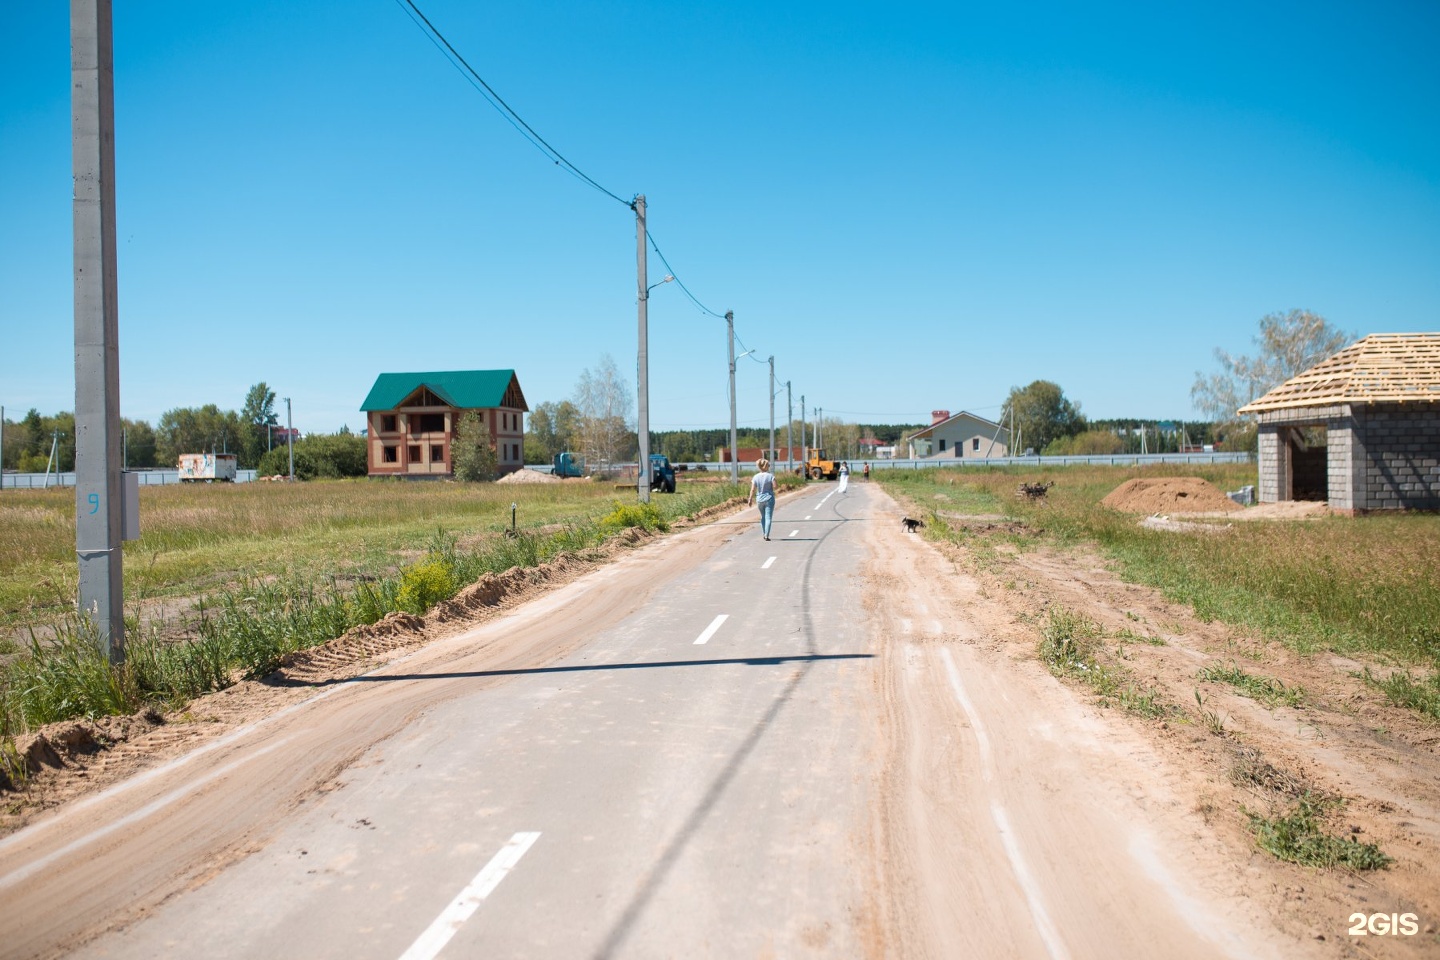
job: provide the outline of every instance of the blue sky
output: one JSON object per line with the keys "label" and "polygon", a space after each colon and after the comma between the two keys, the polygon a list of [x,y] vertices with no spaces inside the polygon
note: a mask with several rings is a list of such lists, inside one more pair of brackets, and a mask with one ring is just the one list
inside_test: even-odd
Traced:
{"label": "blue sky", "polygon": [[[499,94],[570,160],[617,195],[647,194],[652,234],[687,287],[712,311],[734,310],[739,337],[811,403],[851,421],[921,421],[936,407],[995,415],[1010,387],[1051,378],[1091,416],[1193,417],[1188,389],[1217,346],[1245,353],[1262,314],[1304,306],[1357,333],[1440,330],[1440,7],[1432,3],[862,3],[424,2],[419,6]],[[296,425],[307,432],[362,424],[358,406],[380,371],[514,367],[531,404],[568,397],[579,374],[609,352],[633,382],[636,335],[633,213],[548,162],[474,91],[392,0],[269,0],[224,4],[121,0],[115,13],[122,412],[153,421],[166,409],[212,402],[238,410],[248,385],[263,380],[294,401]],[[0,399],[10,417],[73,408],[68,5],[10,3],[0,10]],[[650,298],[651,420],[656,429],[727,424],[725,329],[669,283]],[[766,366],[741,360],[740,422],[767,423]],[[651,282],[666,271],[651,255]]]}

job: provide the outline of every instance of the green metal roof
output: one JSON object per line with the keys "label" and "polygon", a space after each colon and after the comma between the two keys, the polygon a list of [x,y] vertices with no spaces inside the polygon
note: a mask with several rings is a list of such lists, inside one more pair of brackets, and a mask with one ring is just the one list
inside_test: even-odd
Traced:
{"label": "green metal roof", "polygon": [[508,390],[514,385],[514,398],[518,397],[518,409],[529,411],[513,369],[493,370],[404,373],[383,373],[379,375],[361,407],[361,411],[392,410],[397,408],[416,390],[425,387],[449,405],[462,409],[492,408],[503,406]]}

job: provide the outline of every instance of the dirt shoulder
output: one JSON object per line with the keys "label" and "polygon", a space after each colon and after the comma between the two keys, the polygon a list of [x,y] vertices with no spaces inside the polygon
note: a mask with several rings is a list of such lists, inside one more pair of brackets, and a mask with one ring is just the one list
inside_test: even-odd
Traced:
{"label": "dirt shoulder", "polygon": [[[1016,549],[1006,537],[1008,524],[994,524],[995,538],[978,551],[946,540],[928,541],[925,548],[944,560],[936,589],[948,590],[950,609],[981,629],[977,643],[1027,675],[1042,668],[1037,652],[1042,630],[1054,610],[1095,624],[1097,658],[1129,692],[1134,710],[1082,680],[1051,678],[1068,698],[1084,704],[1098,736],[1137,735],[1158,760],[1152,782],[1130,785],[1142,794],[1158,786],[1168,791],[1195,837],[1192,853],[1222,888],[1258,906],[1296,952],[1333,957],[1420,957],[1440,954],[1440,728],[1410,711],[1391,705],[1354,676],[1363,664],[1329,654],[1300,656],[1281,644],[1223,624],[1199,620],[1190,608],[1168,602],[1155,590],[1122,581],[1093,547]],[[1322,800],[1321,829],[1331,835],[1375,844],[1394,861],[1383,870],[1314,869],[1282,861],[1258,848],[1250,814],[1274,821],[1297,809],[1303,797]],[[1416,934],[1351,936],[1352,914],[1416,914]],[[1210,676],[1245,674],[1277,685],[1278,697],[1247,696],[1231,683],[1200,676],[1207,668]],[[902,506],[895,505],[893,522],[898,537]],[[978,523],[967,528],[983,537],[987,531]]]}

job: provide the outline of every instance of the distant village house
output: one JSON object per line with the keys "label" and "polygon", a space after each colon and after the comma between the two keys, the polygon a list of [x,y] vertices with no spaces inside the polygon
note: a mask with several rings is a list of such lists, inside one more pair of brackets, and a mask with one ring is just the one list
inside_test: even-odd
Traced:
{"label": "distant village house", "polygon": [[964,411],[953,415],[947,410],[934,410],[931,425],[908,436],[904,441],[910,459],[959,458],[1002,458],[1008,456],[1008,432],[1000,424]]}
{"label": "distant village house", "polygon": [[500,474],[513,472],[523,467],[523,416],[529,409],[513,369],[493,370],[380,374],[360,409],[366,413],[368,475],[439,478],[453,476],[451,450],[461,415],[477,410],[493,442]]}

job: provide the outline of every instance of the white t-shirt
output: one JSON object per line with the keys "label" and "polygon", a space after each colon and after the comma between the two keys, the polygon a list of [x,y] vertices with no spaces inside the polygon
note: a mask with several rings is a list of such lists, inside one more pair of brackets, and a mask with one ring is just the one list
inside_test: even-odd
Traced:
{"label": "white t-shirt", "polygon": [[755,495],[757,505],[772,501],[774,497],[775,478],[772,473],[762,472],[752,476],[752,489]]}

